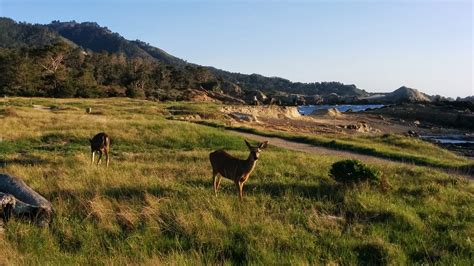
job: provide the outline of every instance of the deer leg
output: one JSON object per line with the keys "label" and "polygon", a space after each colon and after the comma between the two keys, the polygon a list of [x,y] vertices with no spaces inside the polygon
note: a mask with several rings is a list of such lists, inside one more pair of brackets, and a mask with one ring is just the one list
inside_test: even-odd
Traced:
{"label": "deer leg", "polygon": [[94,160],[95,152],[94,150],[92,153],[91,151],[91,165],[95,164],[94,163]]}
{"label": "deer leg", "polygon": [[241,202],[243,198],[243,188],[244,182],[239,182],[239,198]]}
{"label": "deer leg", "polygon": [[239,181],[235,181],[235,184],[237,188],[238,192],[239,200],[242,201],[242,196],[240,188],[240,183]]}
{"label": "deer leg", "polygon": [[108,150],[103,151],[105,152],[106,161],[106,165],[108,168],[109,164],[109,160],[110,161],[109,157]]}
{"label": "deer leg", "polygon": [[220,185],[222,178],[222,176],[218,175],[217,186],[217,191],[220,187]]}
{"label": "deer leg", "polygon": [[214,171],[213,172],[213,182],[215,194],[217,197],[218,184],[220,180],[219,181],[218,174],[219,176],[218,172]]}
{"label": "deer leg", "polygon": [[99,155],[97,165],[100,165],[102,157],[102,151],[98,151]]}

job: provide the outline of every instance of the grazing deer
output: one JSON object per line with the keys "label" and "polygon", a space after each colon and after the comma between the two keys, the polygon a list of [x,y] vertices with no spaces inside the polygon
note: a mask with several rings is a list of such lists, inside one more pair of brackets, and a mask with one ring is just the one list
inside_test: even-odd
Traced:
{"label": "grazing deer", "polygon": [[91,149],[91,164],[95,163],[94,162],[94,156],[97,151],[99,153],[99,157],[97,163],[97,165],[99,165],[101,161],[103,153],[104,155],[105,153],[107,168],[109,165],[109,156],[110,144],[110,140],[109,136],[105,133],[101,132],[103,133],[99,133],[89,140],[90,141]]}
{"label": "grazing deer", "polygon": [[251,146],[245,139],[245,142],[250,152],[249,157],[245,160],[239,159],[232,156],[223,150],[219,150],[212,152],[209,156],[213,173],[214,189],[216,196],[219,188],[222,176],[234,181],[235,184],[239,192],[239,199],[241,202],[243,195],[243,186],[254,169],[259,156],[260,152],[267,147],[268,141],[264,141],[255,147]]}

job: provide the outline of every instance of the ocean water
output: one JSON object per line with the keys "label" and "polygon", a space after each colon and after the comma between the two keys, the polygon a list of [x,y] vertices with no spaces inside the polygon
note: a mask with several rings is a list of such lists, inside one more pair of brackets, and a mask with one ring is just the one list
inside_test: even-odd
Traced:
{"label": "ocean water", "polygon": [[429,140],[442,144],[465,144],[474,145],[474,139],[473,137],[469,137],[456,135],[422,135],[421,138],[425,140]]}
{"label": "ocean water", "polygon": [[350,109],[354,112],[358,112],[367,110],[368,109],[376,109],[384,107],[386,105],[380,104],[369,104],[365,105],[314,105],[302,106],[298,106],[298,110],[300,114],[304,115],[308,115],[312,113],[317,110],[323,110],[327,109],[334,108],[341,112],[345,112]]}

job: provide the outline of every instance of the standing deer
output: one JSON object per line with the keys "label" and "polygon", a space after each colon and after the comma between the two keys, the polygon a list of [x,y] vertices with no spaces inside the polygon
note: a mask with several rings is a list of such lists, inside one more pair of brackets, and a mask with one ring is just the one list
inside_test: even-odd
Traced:
{"label": "standing deer", "polygon": [[248,158],[245,160],[239,159],[232,156],[223,150],[216,150],[209,155],[213,173],[214,189],[216,196],[219,188],[222,176],[234,181],[235,184],[239,192],[239,200],[242,201],[243,193],[243,185],[248,179],[255,167],[261,151],[267,147],[268,141],[264,141],[257,146],[256,147],[252,146],[245,139],[245,142],[250,152]]}
{"label": "standing deer", "polygon": [[110,143],[110,139],[108,135],[106,133],[102,132],[103,133],[99,133],[89,140],[90,141],[91,149],[91,164],[95,163],[94,162],[94,156],[97,151],[99,153],[99,157],[97,163],[97,165],[99,165],[101,161],[103,153],[104,155],[105,153],[107,168],[109,165],[109,157]]}

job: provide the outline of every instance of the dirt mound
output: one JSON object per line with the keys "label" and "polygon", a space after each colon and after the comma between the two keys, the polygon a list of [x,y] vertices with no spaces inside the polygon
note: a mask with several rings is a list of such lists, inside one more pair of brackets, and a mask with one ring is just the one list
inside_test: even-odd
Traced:
{"label": "dirt mound", "polygon": [[344,115],[340,112],[340,111],[335,108],[330,108],[328,109],[324,109],[316,110],[309,115],[312,116],[322,116],[339,117]]}
{"label": "dirt mound", "polygon": [[281,118],[279,119],[285,118],[294,119],[301,118],[301,114],[298,112],[297,107],[277,106],[226,106],[221,109],[222,112],[227,114],[236,113],[248,115],[251,115],[255,117],[272,118]]}

